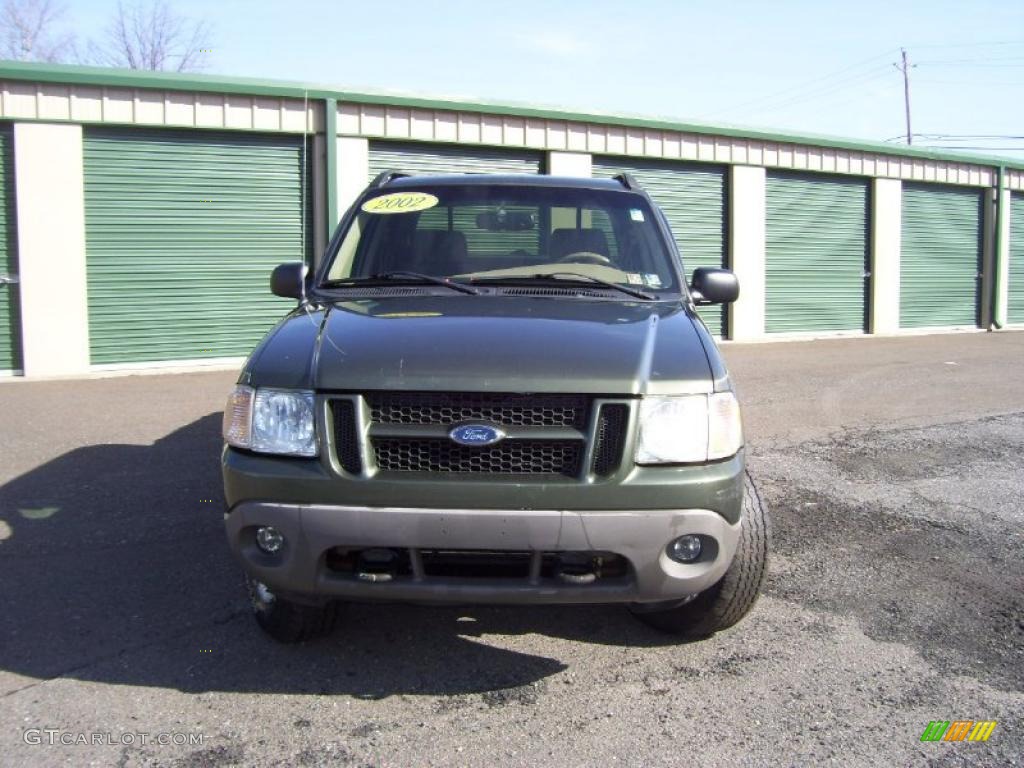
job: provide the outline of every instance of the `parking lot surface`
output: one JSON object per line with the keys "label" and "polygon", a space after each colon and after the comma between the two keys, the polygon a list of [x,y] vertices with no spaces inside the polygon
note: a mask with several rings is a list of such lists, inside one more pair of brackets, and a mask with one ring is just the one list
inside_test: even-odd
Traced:
{"label": "parking lot surface", "polygon": [[[724,346],[745,409],[750,463],[775,517],[775,547],[766,592],[750,616],[733,630],[699,643],[677,644],[614,607],[475,607],[350,606],[332,638],[289,648],[264,638],[248,614],[239,574],[226,549],[218,465],[220,410],[235,374],[225,372],[0,384],[0,697],[0,765],[314,766],[875,765],[1020,765],[1024,741],[1024,332]],[[994,720],[999,723],[986,743],[922,743],[919,737],[932,720]],[[156,743],[190,736],[193,744]]]}

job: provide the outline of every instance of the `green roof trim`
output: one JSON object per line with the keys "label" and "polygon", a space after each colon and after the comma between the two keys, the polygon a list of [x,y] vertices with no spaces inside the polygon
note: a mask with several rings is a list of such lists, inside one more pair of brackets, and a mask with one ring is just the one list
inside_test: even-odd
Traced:
{"label": "green roof trim", "polygon": [[669,130],[700,135],[747,139],[778,143],[806,145],[920,159],[960,163],[997,169],[1000,165],[1024,171],[1024,160],[917,148],[824,135],[783,133],[733,125],[717,125],[683,122],[665,118],[598,112],[574,112],[554,107],[482,101],[430,98],[381,92],[356,92],[320,84],[210,75],[142,71],[107,68],[0,61],[0,79],[7,80],[90,86],[193,91],[259,96],[324,99],[355,103],[459,111],[661,130]]}

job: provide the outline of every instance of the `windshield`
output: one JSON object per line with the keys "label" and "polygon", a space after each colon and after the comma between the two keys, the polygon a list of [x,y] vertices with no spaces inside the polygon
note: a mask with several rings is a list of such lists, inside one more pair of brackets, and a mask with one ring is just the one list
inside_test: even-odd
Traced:
{"label": "windshield", "polygon": [[589,278],[637,288],[679,291],[671,256],[659,233],[653,211],[643,196],[625,191],[498,185],[425,185],[397,190],[384,188],[363,203],[326,272],[326,282],[403,272],[478,282],[529,279],[549,275],[554,279]]}

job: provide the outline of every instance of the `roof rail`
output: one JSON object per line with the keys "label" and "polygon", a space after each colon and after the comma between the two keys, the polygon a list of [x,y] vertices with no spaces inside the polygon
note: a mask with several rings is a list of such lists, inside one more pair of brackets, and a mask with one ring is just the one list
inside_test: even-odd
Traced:
{"label": "roof rail", "polygon": [[412,175],[411,173],[398,171],[389,170],[378,174],[370,183],[370,188],[375,188],[383,186],[395,179],[408,177]]}
{"label": "roof rail", "polygon": [[623,172],[613,177],[614,180],[619,182],[624,188],[631,190],[638,190],[642,188],[640,186],[633,176],[628,173]]}

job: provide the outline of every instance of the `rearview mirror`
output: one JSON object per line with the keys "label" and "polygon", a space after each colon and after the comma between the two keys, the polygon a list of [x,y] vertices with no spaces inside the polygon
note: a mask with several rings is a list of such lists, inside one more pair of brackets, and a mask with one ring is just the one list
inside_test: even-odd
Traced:
{"label": "rearview mirror", "polygon": [[281,297],[301,300],[305,299],[305,283],[308,272],[308,266],[301,262],[291,262],[275,266],[270,278],[270,287],[273,294]]}
{"label": "rearview mirror", "polygon": [[702,267],[694,270],[690,289],[691,295],[695,303],[704,305],[730,303],[736,301],[739,296],[739,286],[738,279],[732,271],[724,269]]}
{"label": "rearview mirror", "polygon": [[508,231],[525,231],[534,229],[537,224],[537,217],[535,213],[520,211],[511,211],[500,207],[495,211],[482,212],[476,216],[476,226],[480,229],[493,232]]}

